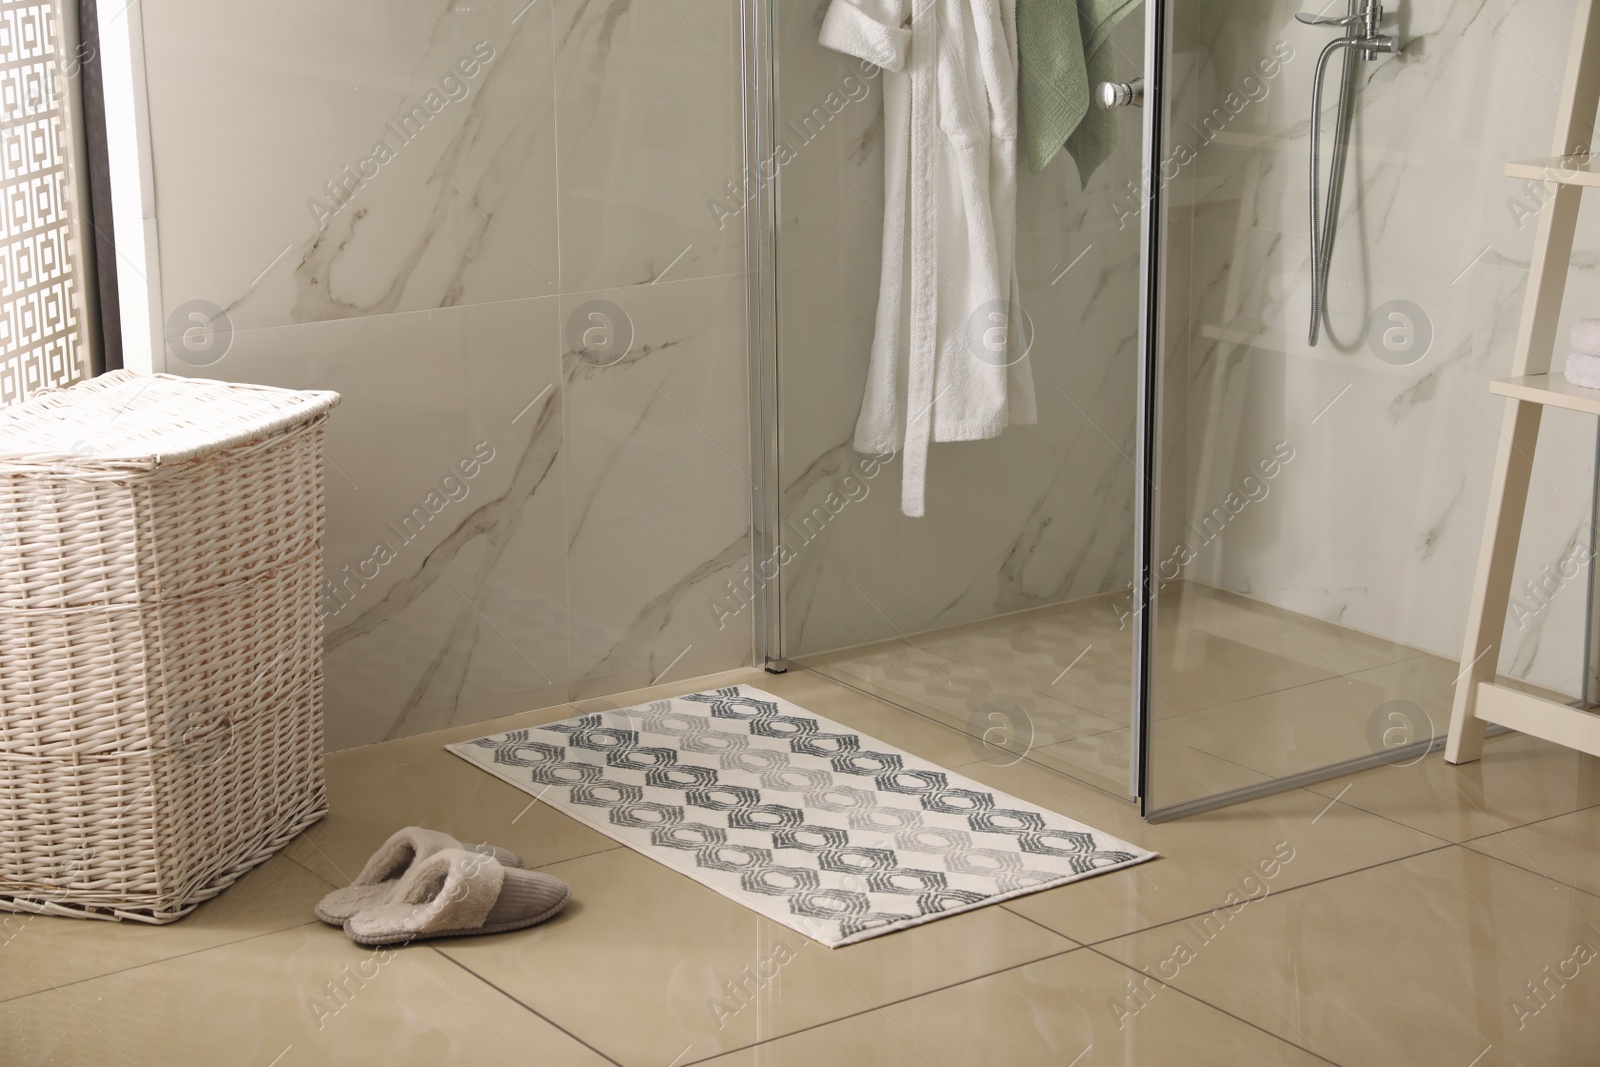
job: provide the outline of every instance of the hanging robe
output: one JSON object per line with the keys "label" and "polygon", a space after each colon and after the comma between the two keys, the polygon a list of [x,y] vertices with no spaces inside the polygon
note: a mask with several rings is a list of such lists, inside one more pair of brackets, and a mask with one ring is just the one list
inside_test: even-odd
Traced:
{"label": "hanging robe", "polygon": [[885,219],[881,284],[866,388],[855,436],[856,450],[871,453],[901,452],[903,513],[923,516],[929,441],[973,441],[997,436],[1009,425],[1036,422],[1036,401],[1027,353],[1032,330],[1022,313],[1015,264],[1018,116],[1016,0],[832,0],[821,29],[821,44],[881,66],[885,108]]}

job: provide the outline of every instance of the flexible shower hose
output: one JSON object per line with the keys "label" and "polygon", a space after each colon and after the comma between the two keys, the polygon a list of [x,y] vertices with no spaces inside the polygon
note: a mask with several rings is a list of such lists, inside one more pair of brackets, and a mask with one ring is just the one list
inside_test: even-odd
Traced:
{"label": "flexible shower hose", "polygon": [[[1331,41],[1319,55],[1314,77],[1310,134],[1310,223],[1312,288],[1309,345],[1318,345],[1321,322],[1325,308],[1331,259],[1341,198],[1352,112],[1352,97],[1356,60],[1353,50],[1359,38],[1359,27],[1353,23],[1345,36]],[[1328,60],[1339,49],[1345,49],[1339,92],[1333,155],[1329,174],[1325,218],[1319,211],[1319,146],[1321,129],[1322,93]],[[1349,14],[1353,19],[1359,12],[1359,0],[1349,0]]]}

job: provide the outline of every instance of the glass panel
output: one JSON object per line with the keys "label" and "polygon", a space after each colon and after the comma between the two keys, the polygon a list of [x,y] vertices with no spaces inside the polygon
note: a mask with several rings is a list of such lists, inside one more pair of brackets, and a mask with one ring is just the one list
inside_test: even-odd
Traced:
{"label": "glass panel", "polygon": [[[1312,336],[1311,124],[1317,56],[1342,30],[1297,22],[1298,0],[1170,1],[1166,143],[1161,174],[1170,199],[1164,251],[1166,303],[1155,627],[1146,807],[1154,812],[1388,753],[1446,732],[1502,407],[1487,391],[1487,378],[1508,373],[1542,191],[1503,178],[1504,161],[1548,155],[1574,5],[1516,5],[1491,23],[1440,5],[1392,4],[1379,33],[1406,37],[1404,53],[1350,58],[1349,121],[1340,123],[1343,47],[1328,60],[1320,121],[1320,204],[1327,205],[1337,142],[1347,138],[1342,191],[1331,232],[1326,307]],[[1501,671],[1527,683],[1574,694],[1581,689],[1586,577],[1575,580],[1573,561],[1589,559],[1594,421],[1558,412],[1547,416],[1523,548]],[[1577,272],[1573,289],[1596,297],[1589,272]]]}
{"label": "glass panel", "polygon": [[[884,79],[890,77],[817,43],[826,0],[777,4],[778,130],[794,152],[780,169],[777,241],[783,652],[792,662],[888,699],[968,735],[971,757],[1005,763],[1025,757],[1118,794],[1129,792],[1135,427],[1139,319],[1141,112],[1131,105],[1112,113],[1110,157],[1083,180],[1072,152],[1062,151],[1037,175],[1019,166],[1017,260],[1024,330],[1032,343],[1022,364],[1037,388],[1037,423],[1011,426],[994,439],[933,444],[928,461],[925,516],[902,515],[902,458],[877,458],[854,447],[874,336],[886,227],[897,251],[896,221],[886,220]],[[1100,58],[1118,80],[1131,80],[1143,73],[1143,6],[1115,26]],[[971,334],[994,328],[983,308],[972,308]],[[830,95],[846,104],[831,117],[823,105]]]}

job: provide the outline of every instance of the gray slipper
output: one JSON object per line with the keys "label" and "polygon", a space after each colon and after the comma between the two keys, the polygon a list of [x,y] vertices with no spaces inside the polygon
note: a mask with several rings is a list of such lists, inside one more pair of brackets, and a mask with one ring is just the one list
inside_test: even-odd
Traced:
{"label": "gray slipper", "polygon": [[408,827],[393,834],[371,858],[351,885],[327,894],[315,908],[317,918],[330,925],[342,926],[349,917],[363,909],[387,902],[393,895],[404,875],[420,861],[445,850],[462,850],[491,857],[504,867],[522,868],[523,860],[513,853],[490,845],[465,845],[450,835],[418,827]]}
{"label": "gray slipper", "polygon": [[528,927],[556,915],[570,898],[570,886],[549,874],[502,866],[491,857],[461,850],[444,850],[412,866],[389,901],[359,911],[344,922],[344,930],[355,942],[365,945],[386,945],[430,938],[499,933]]}

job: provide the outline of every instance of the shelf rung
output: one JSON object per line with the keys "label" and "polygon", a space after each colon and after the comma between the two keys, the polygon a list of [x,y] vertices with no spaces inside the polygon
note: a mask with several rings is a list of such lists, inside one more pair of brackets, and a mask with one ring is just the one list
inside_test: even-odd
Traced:
{"label": "shelf rung", "polygon": [[1600,390],[1589,389],[1571,384],[1560,373],[1493,379],[1490,383],[1490,393],[1516,399],[1600,416]]}
{"label": "shelf rung", "polygon": [[1477,718],[1600,757],[1600,715],[1484,681],[1478,684],[1476,714]]}
{"label": "shelf rung", "polygon": [[1505,165],[1505,174],[1510,177],[1566,185],[1595,187],[1600,185],[1600,156],[1587,154],[1510,162]]}

